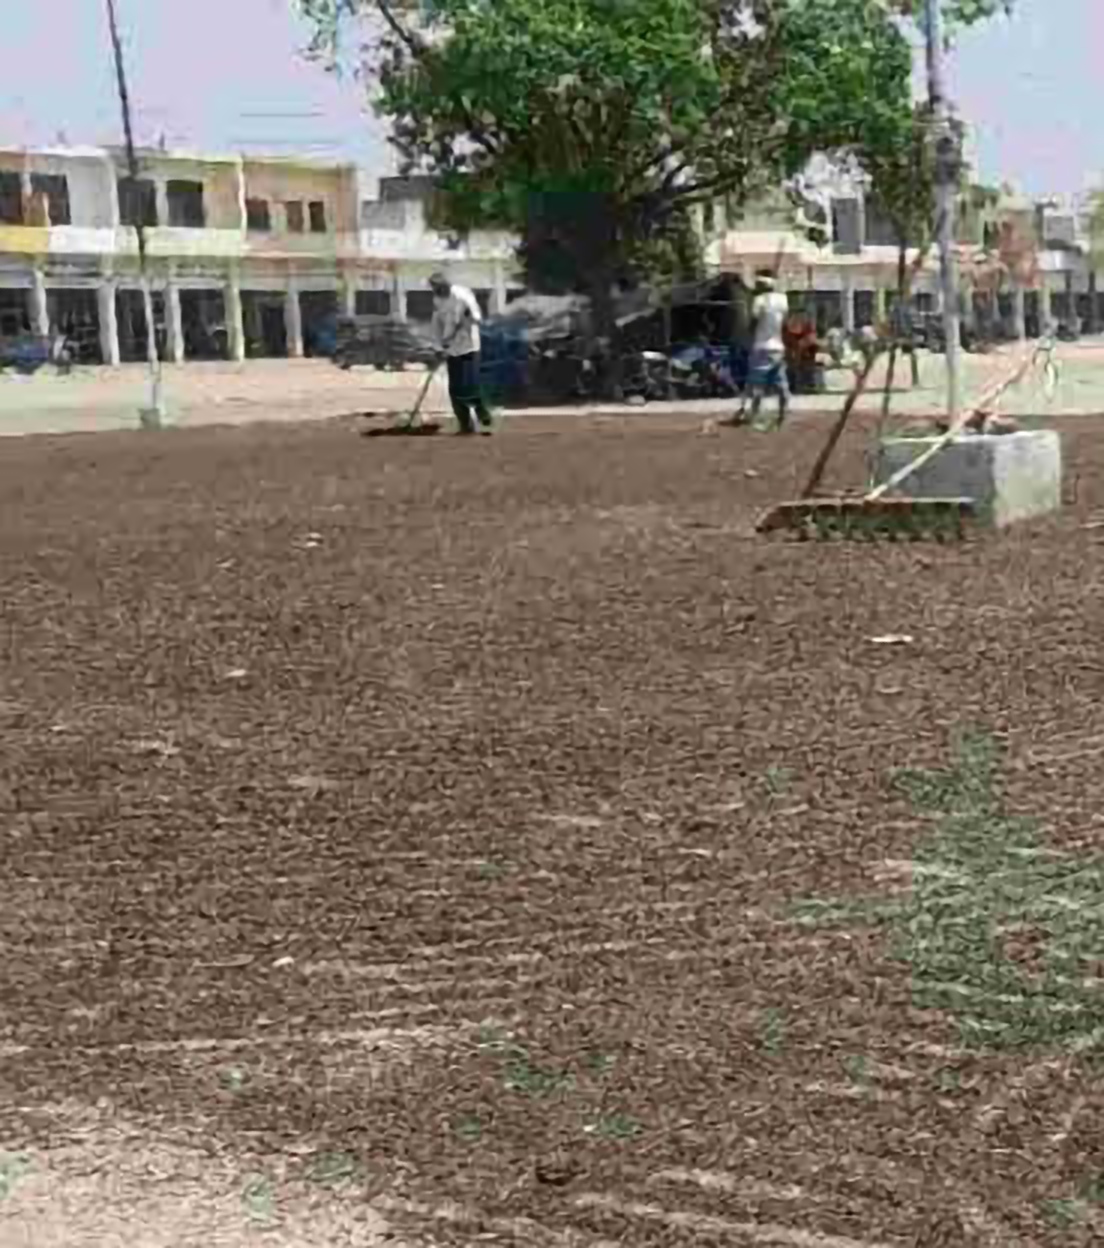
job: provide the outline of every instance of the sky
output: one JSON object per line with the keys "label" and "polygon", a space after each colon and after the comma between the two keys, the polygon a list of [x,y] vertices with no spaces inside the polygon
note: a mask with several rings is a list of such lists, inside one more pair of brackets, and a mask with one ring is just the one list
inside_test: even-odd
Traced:
{"label": "sky", "polygon": [[[384,128],[365,105],[365,88],[349,77],[333,78],[301,55],[310,34],[288,0],[117,0],[124,29],[139,141],[198,149],[303,154],[356,161],[372,176],[394,172]],[[1104,78],[1097,65],[1104,45],[1104,0],[1017,0],[1015,17],[996,20],[962,37],[951,62],[951,80],[958,109],[973,128],[973,149],[982,181],[1011,183],[1029,194],[1072,193],[1098,184],[1104,172]],[[0,45],[0,145],[118,142],[120,126],[103,0],[0,0],[5,10]]]}

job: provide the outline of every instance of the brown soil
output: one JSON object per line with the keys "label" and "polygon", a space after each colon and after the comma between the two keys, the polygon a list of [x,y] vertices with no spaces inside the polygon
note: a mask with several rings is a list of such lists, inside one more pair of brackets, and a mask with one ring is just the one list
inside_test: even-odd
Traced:
{"label": "brown soil", "polygon": [[[1100,591],[1104,456],[1095,420],[1069,424],[1070,506],[1058,519],[955,546],[768,543],[751,530],[758,510],[793,493],[816,449],[818,423],[805,418],[777,437],[732,430],[704,438],[693,421],[520,420],[495,439],[363,440],[337,425],[39,439],[6,444],[0,467],[0,1242],[30,1209],[2,1157],[26,1153],[29,1175],[70,1155],[83,1113],[140,1126],[146,1140],[264,1170],[337,1206],[369,1208],[409,1243],[600,1244],[1001,1245],[1089,1242],[1099,1231],[1092,1206],[1071,1231],[1053,1218],[1104,1163],[1100,1092],[1085,1058],[967,1052],[950,1017],[919,1006],[882,930],[795,925],[791,906],[804,898],[907,891],[910,858],[930,829],[889,782],[895,767],[945,764],[957,729],[983,727],[1004,743],[1007,803],[1040,819],[1043,839],[1095,854],[1101,841],[1104,599]],[[82,1244],[79,1208],[38,1243]],[[854,434],[837,476],[857,482],[861,440]]]}

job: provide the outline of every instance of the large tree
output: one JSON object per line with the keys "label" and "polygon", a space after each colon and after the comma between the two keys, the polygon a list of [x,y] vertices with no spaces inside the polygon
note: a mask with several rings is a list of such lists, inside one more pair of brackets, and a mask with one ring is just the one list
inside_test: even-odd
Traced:
{"label": "large tree", "polygon": [[370,69],[378,84],[377,107],[391,122],[392,138],[406,169],[430,172],[440,180],[451,223],[463,228],[493,219],[520,232],[523,259],[536,285],[583,287],[600,299],[615,281],[648,266],[655,251],[684,241],[693,207],[722,197],[737,202],[768,183],[798,171],[815,149],[852,146],[864,132],[891,132],[909,105],[910,47],[879,0],[501,0],[443,0],[415,8],[385,0],[300,0],[317,33],[316,48],[331,52],[343,18],[362,12],[374,18]]}
{"label": "large tree", "polygon": [[[333,59],[343,28],[352,19],[365,18],[363,52],[380,114],[387,118],[405,171],[431,172],[438,180],[448,225],[461,229],[491,222],[516,230],[529,280],[539,289],[584,289],[593,299],[599,325],[609,325],[614,282],[689,259],[694,251],[691,223],[696,206],[723,198],[731,205],[798,172],[816,150],[894,151],[911,120],[912,49],[901,19],[911,16],[912,0],[297,0],[313,26],[315,53]],[[951,18],[970,21],[1001,7],[1004,0],[947,0]]]}

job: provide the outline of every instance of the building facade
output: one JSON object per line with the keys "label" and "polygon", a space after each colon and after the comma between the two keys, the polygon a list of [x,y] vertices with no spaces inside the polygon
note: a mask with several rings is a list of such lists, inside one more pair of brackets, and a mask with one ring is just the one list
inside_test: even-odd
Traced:
{"label": "building facade", "polygon": [[154,326],[163,359],[174,361],[312,355],[336,314],[389,314],[427,320],[432,307],[425,279],[441,267],[476,291],[488,312],[503,306],[519,286],[511,237],[487,232],[463,241],[440,234],[427,221],[426,187],[416,181],[383,179],[378,200],[363,198],[361,177],[354,165],[151,150],[139,152],[140,178],[132,183],[121,149],[58,148],[35,150],[0,150],[0,334],[63,332],[72,337],[85,361],[113,364],[147,358],[147,327],[139,273],[136,223],[146,226]]}
{"label": "building facade", "polygon": [[[851,331],[884,320],[898,289],[899,251],[887,222],[881,221],[868,201],[864,180],[821,161],[812,164],[803,191],[810,211],[805,214],[824,234],[820,244],[793,228],[794,210],[788,197],[780,193],[748,205],[736,216],[728,217],[718,204],[702,224],[710,268],[738,273],[749,283],[758,268],[772,268],[793,304],[813,313],[822,329],[837,326]],[[1096,269],[1103,240],[1093,240],[1092,205],[1051,200],[1033,202],[1006,190],[978,195],[967,191],[962,198],[956,232],[962,317],[975,328],[1018,338],[1039,336],[1049,324],[1076,322],[1088,333],[1104,328],[1104,295],[1098,292]],[[918,268],[911,284],[917,309],[937,310],[941,305],[938,255],[933,247]],[[910,269],[920,258],[913,248],[905,256]]]}
{"label": "building facade", "polygon": [[[0,149],[0,336],[22,332],[68,334],[86,362],[142,361],[148,356],[145,305],[139,278],[136,222],[146,225],[155,333],[163,360],[309,356],[321,350],[335,314],[384,314],[424,321],[431,315],[430,272],[441,267],[475,291],[487,313],[502,309],[521,288],[512,235],[485,230],[457,239],[432,228],[430,179],[383,178],[376,198],[365,197],[361,176],[353,165],[147,149],[139,152],[140,178],[132,183],[120,148]],[[794,303],[813,313],[822,329],[837,325],[850,331],[883,319],[898,287],[898,252],[890,231],[868,205],[863,179],[822,160],[811,163],[801,193],[824,239],[818,245],[794,228],[793,205],[784,194],[767,197],[730,215],[721,204],[705,209],[700,224],[708,269],[739,274],[749,283],[758,267],[775,269]],[[1034,335],[1052,321],[1077,319],[1091,331],[1104,324],[1104,304],[1097,288],[1091,205],[1046,201],[1038,205],[1006,193],[964,197],[958,235],[964,316],[1015,336]],[[935,252],[920,267],[913,286],[918,307],[936,309],[940,298]]]}

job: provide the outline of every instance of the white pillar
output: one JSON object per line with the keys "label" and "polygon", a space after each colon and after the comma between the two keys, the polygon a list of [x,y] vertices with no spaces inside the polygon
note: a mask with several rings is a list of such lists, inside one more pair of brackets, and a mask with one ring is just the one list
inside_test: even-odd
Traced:
{"label": "white pillar", "polygon": [[121,215],[118,188],[118,172],[111,156],[105,156],[100,164],[100,192],[101,202],[106,206],[108,223],[112,229],[119,229],[121,224]]}
{"label": "white pillar", "polygon": [[881,286],[877,286],[875,290],[875,320],[878,325],[885,324],[888,318],[888,308],[887,291],[885,287]]}
{"label": "white pillar", "polygon": [[842,311],[843,329],[848,333],[854,333],[856,326],[855,303],[855,292],[853,280],[850,274],[845,274],[842,279]]}
{"label": "white pillar", "polygon": [[143,308],[146,331],[146,349],[147,361],[153,369],[160,363],[157,350],[156,325],[154,312],[153,289],[150,281],[147,276],[141,282],[141,290],[143,301]]}
{"label": "white pillar", "polygon": [[246,348],[240,278],[234,273],[228,282],[224,292],[225,317],[228,333],[228,351],[231,361],[242,362],[246,359]]}
{"label": "white pillar", "polygon": [[1018,284],[1013,289],[1012,297],[1013,311],[1013,331],[1016,339],[1022,341],[1026,339],[1026,295],[1023,287]]}
{"label": "white pillar", "polygon": [[167,338],[166,349],[168,362],[179,364],[184,362],[186,358],[179,287],[174,280],[170,280],[165,290],[165,302]]}
{"label": "white pillar", "polygon": [[155,183],[156,211],[159,228],[169,226],[169,214],[167,184],[165,178],[156,178]]}
{"label": "white pillar", "polygon": [[33,285],[31,295],[31,316],[33,332],[44,337],[50,335],[50,323],[45,279],[43,271],[36,267],[33,272]]}
{"label": "white pillar", "polygon": [[237,228],[244,234],[247,230],[247,208],[246,204],[247,194],[244,163],[244,159],[240,157],[235,161],[235,184],[238,221]]}
{"label": "white pillar", "polygon": [[494,265],[493,278],[493,287],[491,305],[491,314],[501,314],[507,306],[507,287],[504,266],[501,261],[496,261]]}
{"label": "white pillar", "polygon": [[407,320],[406,303],[406,284],[396,270],[393,286],[393,302],[392,315],[397,319],[404,322]]}
{"label": "white pillar", "polygon": [[302,314],[299,298],[299,291],[293,281],[287,289],[285,296],[285,319],[288,358],[303,358],[304,352]]}
{"label": "white pillar", "polygon": [[348,317],[354,317],[356,313],[356,303],[358,288],[357,276],[354,270],[347,270],[344,276],[342,287],[343,314]]}
{"label": "white pillar", "polygon": [[116,292],[114,282],[109,280],[103,282],[97,289],[101,349],[104,365],[117,366],[120,362],[120,355],[116,303]]}

